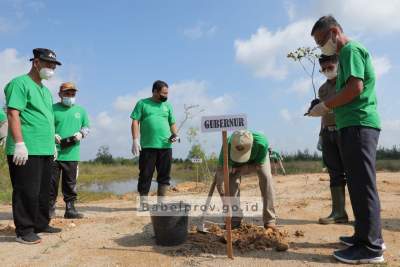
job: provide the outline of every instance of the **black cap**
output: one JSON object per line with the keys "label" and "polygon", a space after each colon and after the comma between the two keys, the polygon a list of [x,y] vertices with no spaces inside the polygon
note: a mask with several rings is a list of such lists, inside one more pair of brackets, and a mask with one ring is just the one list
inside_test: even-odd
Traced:
{"label": "black cap", "polygon": [[36,58],[40,59],[45,61],[52,62],[58,65],[62,65],[61,64],[56,58],[56,55],[52,50],[44,48],[35,48],[34,50],[33,48],[33,53],[34,57],[29,60],[32,61]]}

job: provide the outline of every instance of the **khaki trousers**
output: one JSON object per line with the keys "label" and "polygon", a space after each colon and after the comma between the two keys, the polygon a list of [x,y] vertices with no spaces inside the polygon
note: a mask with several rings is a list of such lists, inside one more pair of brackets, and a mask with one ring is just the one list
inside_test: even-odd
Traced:
{"label": "khaki trousers", "polygon": [[[230,187],[229,191],[230,195],[233,199],[231,205],[233,206],[240,207],[240,187],[241,179],[242,175],[248,175],[253,173],[257,174],[259,181],[259,185],[261,192],[263,203],[263,218],[264,224],[273,224],[276,220],[276,216],[274,206],[274,192],[273,181],[271,171],[271,166],[268,153],[266,157],[265,163],[261,165],[249,164],[245,164],[238,168],[233,168],[229,175],[229,183]],[[224,196],[224,185],[223,171],[222,167],[219,167],[215,175],[217,189],[220,195]],[[232,223],[239,222],[242,220],[243,216],[242,210],[241,209],[237,211],[233,210]]]}

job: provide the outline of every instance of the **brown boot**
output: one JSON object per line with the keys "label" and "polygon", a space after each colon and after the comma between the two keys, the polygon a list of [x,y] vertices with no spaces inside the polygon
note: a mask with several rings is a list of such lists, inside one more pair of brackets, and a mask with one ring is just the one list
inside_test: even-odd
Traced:
{"label": "brown boot", "polygon": [[160,184],[158,184],[157,193],[157,202],[159,203],[163,203],[169,187],[168,185]]}
{"label": "brown boot", "polygon": [[348,222],[348,216],[345,210],[345,186],[335,186],[337,187],[332,187],[330,188],[331,192],[332,202],[332,211],[330,215],[328,217],[319,219],[319,223],[322,224],[346,223]]}

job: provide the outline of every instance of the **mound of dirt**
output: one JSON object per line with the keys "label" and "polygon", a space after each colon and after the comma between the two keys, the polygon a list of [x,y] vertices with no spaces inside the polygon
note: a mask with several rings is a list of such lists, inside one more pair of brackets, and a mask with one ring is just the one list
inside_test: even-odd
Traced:
{"label": "mound of dirt", "polygon": [[174,188],[173,186],[170,190],[174,192],[202,192],[206,190],[208,190],[208,186],[204,183],[198,182],[200,183],[192,182],[184,182],[177,184]]}
{"label": "mound of dirt", "polygon": [[2,234],[6,234],[6,235],[10,234],[14,234],[15,232],[15,226],[13,225],[6,225],[4,228],[3,225],[0,225],[0,233]]}
{"label": "mound of dirt", "polygon": [[[285,231],[281,231],[277,229],[265,229],[262,227],[252,224],[242,224],[241,227],[232,231],[232,238],[233,246],[243,252],[255,249],[262,250],[269,248],[274,248],[279,251],[286,251],[288,248],[288,243],[286,240],[289,234]],[[221,235],[221,229],[217,230],[218,235]],[[224,241],[225,243],[225,235],[223,235]]]}
{"label": "mound of dirt", "polygon": [[[240,228],[232,230],[232,243],[234,248],[243,253],[253,250],[265,250],[269,248],[274,248],[278,251],[286,251],[289,247],[287,237],[289,236],[287,231],[281,231],[277,229],[269,229],[267,230],[262,227],[252,224],[247,224],[243,223]],[[196,231],[196,227],[191,227],[187,242],[180,248],[171,252],[172,255],[177,256],[193,256],[201,254],[226,254],[226,231],[217,225],[212,223],[208,228],[209,233],[200,233]]]}

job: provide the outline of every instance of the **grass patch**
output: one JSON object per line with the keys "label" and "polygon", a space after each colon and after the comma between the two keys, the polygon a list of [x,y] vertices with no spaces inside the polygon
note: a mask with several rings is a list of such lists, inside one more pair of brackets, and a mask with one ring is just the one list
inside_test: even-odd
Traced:
{"label": "grass patch", "polygon": [[[102,183],[114,181],[121,181],[138,177],[139,170],[137,164],[105,164],[82,162],[79,166],[79,171],[78,186],[83,184],[94,183]],[[12,191],[4,149],[0,146],[0,203],[11,203]],[[318,160],[298,161],[292,160],[283,162],[287,174],[318,173],[322,171],[323,166],[322,161]],[[183,163],[174,163],[171,170],[172,178],[178,181],[196,181],[196,168],[193,164]],[[101,192],[97,193],[85,191],[79,191],[79,202],[86,202],[100,200],[119,196],[108,192]],[[378,171],[400,172],[400,159],[379,159],[376,165]],[[209,162],[211,175],[213,176],[216,168],[216,162]],[[205,182],[202,178],[206,176],[200,166],[199,168],[199,182]]]}
{"label": "grass patch", "polygon": [[83,163],[79,163],[79,173],[78,182],[82,184],[93,182],[104,182],[120,180],[126,180],[134,177],[138,177],[139,171],[137,165],[123,165],[117,164],[113,165],[109,164],[84,163]]}
{"label": "grass patch", "polygon": [[400,171],[400,159],[389,159],[385,160],[377,160],[376,167],[377,171],[397,172]]}
{"label": "grass patch", "polygon": [[11,181],[9,177],[9,173],[8,168],[6,156],[4,152],[4,148],[0,145],[0,203],[9,203],[11,202],[12,194],[12,190]]}
{"label": "grass patch", "polygon": [[[322,166],[322,161],[289,161],[287,162],[283,162],[284,167],[286,171],[286,174],[291,174],[310,173],[317,173],[322,172],[323,164]],[[271,164],[272,171],[274,174],[274,170]],[[280,170],[280,169],[279,165],[278,168],[278,174]]]}
{"label": "grass patch", "polygon": [[106,199],[117,197],[115,194],[108,192],[93,192],[83,191],[79,191],[78,194],[78,199],[79,203],[84,203],[93,201],[97,201],[101,200]]}

